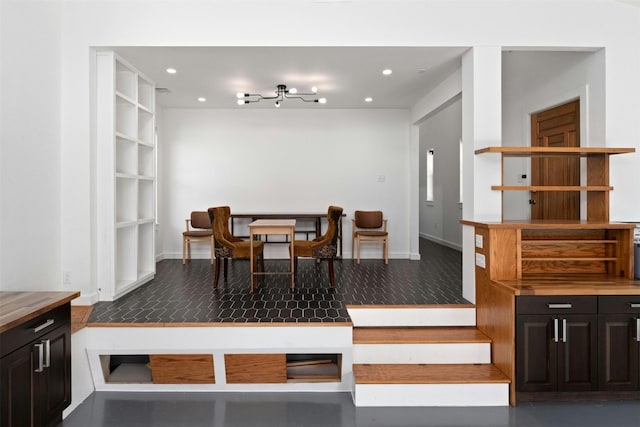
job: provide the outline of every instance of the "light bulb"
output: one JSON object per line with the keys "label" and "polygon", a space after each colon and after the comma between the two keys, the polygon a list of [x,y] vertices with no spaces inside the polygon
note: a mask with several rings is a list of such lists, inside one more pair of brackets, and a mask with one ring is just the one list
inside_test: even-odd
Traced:
{"label": "light bulb", "polygon": [[202,97],[199,97],[197,100],[200,102],[206,102],[206,98]]}
{"label": "light bulb", "polygon": [[167,68],[166,71],[167,73],[172,74],[176,74],[177,72],[178,71],[174,68]]}
{"label": "light bulb", "polygon": [[245,94],[241,92],[238,92],[236,95],[238,99],[244,98],[245,96]]}
{"label": "light bulb", "polygon": [[297,94],[297,89],[295,88],[291,88],[290,90],[289,88],[289,93],[292,94]]}
{"label": "light bulb", "polygon": [[374,100],[370,97],[368,97],[363,100],[366,102],[371,102]]}
{"label": "light bulb", "polygon": [[247,102],[246,101],[242,99],[238,99],[237,102],[238,105],[243,105]]}
{"label": "light bulb", "polygon": [[280,105],[280,101],[276,101],[275,103],[275,107],[278,108],[279,108],[281,104]]}
{"label": "light bulb", "polygon": [[327,101],[326,98],[319,98],[318,102],[321,104],[326,104]]}
{"label": "light bulb", "polygon": [[312,93],[317,93],[317,87],[315,86],[314,85],[311,89]]}
{"label": "light bulb", "polygon": [[392,70],[390,69],[386,69],[382,71],[383,75],[390,75],[392,74]]}

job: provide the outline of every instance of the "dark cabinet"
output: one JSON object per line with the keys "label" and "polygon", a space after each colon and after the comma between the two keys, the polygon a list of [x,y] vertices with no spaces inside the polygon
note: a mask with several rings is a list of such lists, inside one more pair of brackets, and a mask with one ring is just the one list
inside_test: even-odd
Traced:
{"label": "dark cabinet", "polygon": [[598,320],[599,338],[598,354],[599,358],[599,389],[610,391],[636,391],[640,389],[640,296],[601,296]]}
{"label": "dark cabinet", "polygon": [[588,391],[597,389],[597,297],[587,296],[557,297],[526,297],[516,298],[516,375],[517,391],[528,392],[545,392]]}
{"label": "dark cabinet", "polygon": [[0,425],[4,427],[43,426],[55,426],[62,421],[62,412],[71,402],[71,354],[70,305],[66,304],[40,316],[33,320],[2,333],[0,347]]}

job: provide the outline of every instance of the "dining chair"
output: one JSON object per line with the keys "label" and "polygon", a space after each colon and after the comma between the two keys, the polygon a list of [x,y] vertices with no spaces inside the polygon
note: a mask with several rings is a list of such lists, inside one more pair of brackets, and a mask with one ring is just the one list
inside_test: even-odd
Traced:
{"label": "dining chair", "polygon": [[[229,229],[229,222],[231,215],[230,206],[220,206],[208,208],[208,214],[213,225],[213,230],[216,262],[213,286],[217,287],[219,279],[221,263],[223,263],[223,270],[224,279],[227,281],[228,259],[250,259],[251,242],[244,240],[233,235]],[[254,266],[254,271],[264,271],[264,259],[263,255],[264,245],[264,241],[253,240]],[[257,286],[257,276],[252,277],[252,286],[255,290]]]}
{"label": "dining chair", "polygon": [[312,240],[294,240],[292,247],[294,262],[294,275],[297,268],[297,261],[298,257],[305,257],[314,258],[317,260],[327,260],[328,264],[329,281],[332,288],[335,288],[334,259],[337,254],[338,224],[344,208],[336,206],[329,206],[327,216],[328,227],[324,235],[318,237]]}
{"label": "dining chair", "polygon": [[[383,218],[383,211],[366,211],[356,210],[352,222],[352,260],[357,251],[357,263],[360,264],[360,252],[362,243],[382,243],[383,247],[383,256],[385,264],[388,264],[388,243],[387,220]],[[354,252],[354,243],[357,243],[356,252]]]}
{"label": "dining chair", "polygon": [[185,220],[186,224],[186,229],[183,233],[182,264],[185,265],[187,259],[191,260],[191,243],[196,242],[207,242],[210,247],[210,251],[211,265],[214,261],[214,240],[212,226],[208,212],[204,211],[192,211],[190,217],[191,218]]}

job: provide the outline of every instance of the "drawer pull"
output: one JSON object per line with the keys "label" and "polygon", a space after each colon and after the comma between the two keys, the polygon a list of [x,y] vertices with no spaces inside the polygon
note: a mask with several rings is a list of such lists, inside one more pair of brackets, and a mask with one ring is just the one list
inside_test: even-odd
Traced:
{"label": "drawer pull", "polygon": [[559,330],[558,324],[558,320],[556,317],[554,320],[554,336],[553,341],[557,343],[559,339],[558,336],[558,328]]}
{"label": "drawer pull", "polygon": [[640,342],[640,317],[638,318],[636,318],[636,335],[635,340],[639,342]]}
{"label": "drawer pull", "polygon": [[44,344],[42,343],[38,343],[33,346],[37,349],[37,366],[34,372],[43,372],[44,370],[43,349]]}
{"label": "drawer pull", "polygon": [[570,303],[548,303],[548,308],[551,309],[570,309],[572,308],[572,304]]}
{"label": "drawer pull", "polygon": [[640,303],[630,303],[630,307],[633,308],[640,308]]}
{"label": "drawer pull", "polygon": [[37,333],[54,324],[56,320],[52,319],[47,319],[44,323],[34,328],[34,333]]}
{"label": "drawer pull", "polygon": [[44,368],[48,368],[50,367],[51,359],[51,354],[50,341],[48,338],[47,340],[43,340],[42,343],[44,346],[44,359],[43,366]]}
{"label": "drawer pull", "polygon": [[567,342],[567,319],[562,319],[562,331],[563,335],[562,338],[562,342],[565,343]]}

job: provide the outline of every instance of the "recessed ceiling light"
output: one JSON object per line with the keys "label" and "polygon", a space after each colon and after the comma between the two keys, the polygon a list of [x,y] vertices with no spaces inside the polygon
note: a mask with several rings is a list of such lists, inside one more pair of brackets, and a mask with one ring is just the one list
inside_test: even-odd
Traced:
{"label": "recessed ceiling light", "polygon": [[170,74],[174,74],[178,71],[174,68],[168,68],[167,67],[166,72]]}
{"label": "recessed ceiling light", "polygon": [[425,73],[426,71],[426,69],[424,68],[420,68],[422,69],[418,69],[418,73],[421,74]]}
{"label": "recessed ceiling light", "polygon": [[373,100],[374,99],[370,97],[366,97],[364,100],[366,101],[364,102],[372,102]]}
{"label": "recessed ceiling light", "polygon": [[393,71],[390,69],[386,69],[382,71],[383,75],[391,75]]}
{"label": "recessed ceiling light", "polygon": [[205,102],[206,100],[207,99],[203,97],[199,97],[197,100],[200,102]]}

